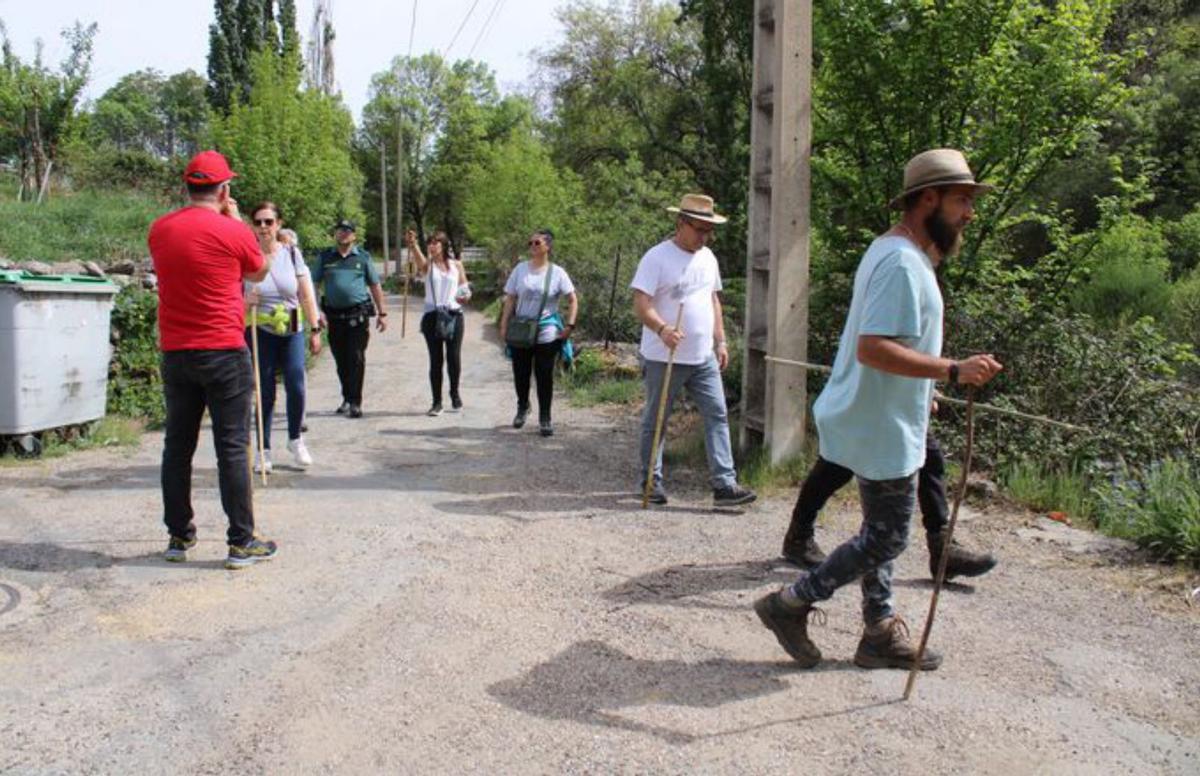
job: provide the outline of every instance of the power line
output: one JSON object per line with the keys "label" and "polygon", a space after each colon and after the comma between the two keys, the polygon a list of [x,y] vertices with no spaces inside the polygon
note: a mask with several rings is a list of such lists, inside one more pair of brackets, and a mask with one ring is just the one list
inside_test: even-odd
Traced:
{"label": "power line", "polygon": [[491,10],[488,15],[468,53],[467,59],[470,60],[479,44],[489,30],[490,26],[497,14],[501,6],[504,4],[505,0],[495,0]]}
{"label": "power line", "polygon": [[446,59],[450,51],[478,5],[480,0],[475,0],[472,4],[449,44],[442,54],[442,58]]}

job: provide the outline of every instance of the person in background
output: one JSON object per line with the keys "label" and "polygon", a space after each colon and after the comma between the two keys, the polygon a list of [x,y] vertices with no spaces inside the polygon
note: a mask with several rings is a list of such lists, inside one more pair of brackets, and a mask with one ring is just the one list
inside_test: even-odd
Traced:
{"label": "person in background", "polygon": [[[532,372],[536,381],[539,410],[539,430],[543,437],[553,436],[552,408],[554,368],[566,342],[575,328],[578,312],[578,296],[568,273],[559,265],[552,262],[553,234],[548,228],[534,232],[528,243],[530,258],[514,267],[507,279],[504,290],[505,295],[500,323],[501,340],[507,341],[508,326],[514,317],[538,321],[536,342],[530,347],[509,346],[512,361],[517,408],[512,424],[514,428],[523,428],[530,408],[530,377]],[[569,303],[565,322],[557,310],[563,297]]]}
{"label": "person in background", "polygon": [[149,229],[148,244],[158,282],[158,317],[166,414],[161,476],[165,522],[170,536],[164,559],[182,563],[197,540],[191,496],[192,461],[206,407],[211,418],[221,502],[228,519],[226,568],[240,569],[275,556],[277,544],[256,537],[248,454],[254,381],[250,354],[244,340],[243,280],[261,282],[271,271],[271,257],[264,255],[253,232],[240,219],[236,201],[230,195],[230,181],[236,176],[222,155],[212,150],[199,153],[188,163],[184,176],[190,204],[156,220]]}
{"label": "person in background", "polygon": [[[429,353],[429,375],[432,403],[427,415],[436,417],[443,412],[442,391],[443,364],[449,379],[449,394],[452,411],[460,411],[463,405],[459,389],[461,369],[461,351],[465,327],[462,305],[471,298],[467,275],[462,262],[451,258],[449,237],[442,231],[435,231],[428,242],[429,258],[422,253],[414,231],[408,230],[405,234],[406,243],[419,275],[423,277],[425,288],[424,310],[420,325]],[[446,338],[446,327],[451,327],[450,336]]]}
{"label": "person in background", "polygon": [[[256,462],[256,471],[271,471],[271,427],[276,394],[276,373],[282,371],[287,399],[286,408],[288,436],[287,446],[297,466],[305,469],[314,462],[301,434],[306,400],[305,341],[314,356],[320,352],[322,326],[309,270],[296,246],[282,243],[278,238],[282,219],[278,206],[266,200],[252,210],[252,224],[264,255],[272,257],[270,274],[261,282],[244,284],[247,312],[256,306],[260,317],[256,332],[248,327],[246,331],[247,345],[257,333],[259,348],[259,365],[263,422],[263,447]],[[311,325],[308,337],[304,333],[304,319]]]}
{"label": "person in background", "polygon": [[353,221],[342,219],[334,227],[335,247],[322,250],[312,271],[313,285],[323,285],[322,307],[328,328],[330,349],[333,353],[344,400],[335,412],[353,418],[361,418],[365,372],[365,354],[369,340],[369,321],[372,316],[377,316],[376,328],[381,333],[387,329],[387,315],[379,275],[368,252],[356,244],[356,227]]}
{"label": "person in background", "polygon": [[[640,349],[646,393],[641,429],[639,484],[646,481],[648,468],[654,469],[650,502],[661,505],[668,502],[663,484],[662,439],[657,450],[652,450],[661,392],[668,391],[664,427],[675,396],[685,388],[704,420],[706,451],[715,506],[745,505],[756,500],[756,493],[738,484],[733,458],[725,396],[721,374],[730,362],[719,295],[722,285],[717,259],[707,244],[716,226],[728,220],[715,212],[712,198],[701,194],[686,194],[678,207],[666,208],[676,215],[675,234],[647,251],[640,260],[632,282],[635,314],[643,325]],[[670,385],[664,386],[666,365],[675,352]]]}

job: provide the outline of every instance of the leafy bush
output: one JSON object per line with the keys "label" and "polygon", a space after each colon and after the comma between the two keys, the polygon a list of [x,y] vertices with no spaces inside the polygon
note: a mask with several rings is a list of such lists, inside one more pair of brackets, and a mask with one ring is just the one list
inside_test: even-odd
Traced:
{"label": "leafy bush", "polygon": [[1172,289],[1169,319],[1174,336],[1182,342],[1189,343],[1200,353],[1200,265],[1191,274],[1176,284]]}
{"label": "leafy bush", "polygon": [[1133,540],[1165,560],[1187,561],[1200,567],[1200,467],[1183,460],[1168,459],[1151,467],[1139,478],[1125,479],[1103,495],[1103,509],[1100,515],[1100,526],[1108,533]]}
{"label": "leafy bush", "polygon": [[1179,277],[1184,275],[1200,266],[1200,206],[1178,221],[1164,223],[1163,232],[1167,240],[1168,248],[1167,255],[1170,262],[1173,275]]}
{"label": "leafy bush", "polygon": [[113,358],[110,363],[108,383],[108,412],[125,416],[144,419],[149,426],[158,426],[165,420],[165,410],[159,366],[160,361],[157,326],[157,294],[129,286],[117,295],[112,313]]}
{"label": "leafy bush", "polygon": [[106,191],[122,189],[145,192],[158,196],[169,196],[180,193],[182,185],[180,177],[186,164],[184,159],[164,159],[141,149],[121,149],[109,144],[95,145],[83,140],[76,140],[69,144],[65,151],[67,167],[75,187]]}
{"label": "leafy bush", "polygon": [[1113,321],[1126,318],[1133,319],[1145,316],[1161,317],[1166,308],[1170,293],[1168,275],[1170,267],[1167,255],[1167,242],[1160,229],[1150,222],[1135,216],[1129,216],[1103,233],[1091,259],[1093,268],[1090,280],[1076,295],[1074,309],[1089,314],[1099,321]]}

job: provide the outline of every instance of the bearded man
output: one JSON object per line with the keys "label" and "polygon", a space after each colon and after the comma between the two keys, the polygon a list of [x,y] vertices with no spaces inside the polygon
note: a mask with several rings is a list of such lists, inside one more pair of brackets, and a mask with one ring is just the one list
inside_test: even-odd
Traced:
{"label": "bearded man", "polygon": [[[981,386],[1003,368],[989,353],[958,361],[942,358],[943,301],[935,275],[937,263],[959,250],[963,231],[974,217],[974,199],[992,187],[977,183],[962,153],[951,149],[935,149],[918,154],[905,166],[904,191],[889,204],[903,213],[900,222],[876,239],[865,253],[855,276],[853,296],[830,379],[813,407],[821,458],[855,472],[864,516],[859,535],[835,549],[824,562],[792,584],[755,602],[756,614],[794,660],[806,668],[817,665],[822,654],[806,633],[816,603],[830,598],[837,589],[861,577],[865,628],[853,661],[862,668],[911,668],[916,653],[902,619],[895,613],[892,589],[893,560],[905,549],[916,500],[917,473],[924,463],[928,425],[935,380]],[[938,667],[941,657],[926,649],[920,666],[927,671]]]}

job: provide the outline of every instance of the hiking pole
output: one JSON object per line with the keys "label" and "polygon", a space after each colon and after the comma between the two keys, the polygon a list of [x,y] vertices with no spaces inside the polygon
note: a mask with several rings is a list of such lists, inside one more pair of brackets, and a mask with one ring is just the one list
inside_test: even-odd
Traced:
{"label": "hiking pole", "polygon": [[940,556],[928,613],[915,658],[907,680],[902,700],[907,701],[911,696],[926,648],[933,624],[940,592],[943,586],[955,527],[960,507],[965,494],[972,459],[974,428],[975,386],[968,386],[966,404],[966,444],[960,479],[952,509]]}
{"label": "hiking pole", "polygon": [[258,447],[262,480],[264,487],[268,484],[267,479],[266,462],[263,450],[264,443],[263,412],[262,405],[259,351],[258,332],[258,305],[253,305],[251,309],[252,329],[252,353],[254,380],[254,387],[256,410],[256,422]]}
{"label": "hiking pole", "polygon": [[412,263],[411,258],[406,262],[404,278],[402,301],[401,334],[402,339],[406,337],[407,314],[410,289],[409,286],[412,269]]}
{"label": "hiking pole", "polygon": [[[655,465],[662,433],[666,406],[670,388],[670,384],[676,347],[670,347],[658,404],[653,442],[647,462],[647,474],[642,497],[642,510],[647,508],[652,487]],[[673,327],[677,332],[680,328],[684,309],[684,303],[680,302],[675,323]]]}

